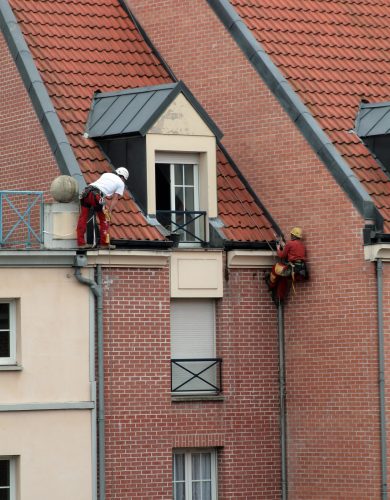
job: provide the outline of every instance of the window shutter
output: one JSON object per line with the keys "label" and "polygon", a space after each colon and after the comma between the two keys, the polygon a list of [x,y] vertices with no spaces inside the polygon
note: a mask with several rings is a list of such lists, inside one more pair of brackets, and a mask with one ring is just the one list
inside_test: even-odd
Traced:
{"label": "window shutter", "polygon": [[171,357],[174,359],[180,359],[215,358],[215,307],[214,300],[204,299],[191,300],[191,299],[178,300],[171,301]]}

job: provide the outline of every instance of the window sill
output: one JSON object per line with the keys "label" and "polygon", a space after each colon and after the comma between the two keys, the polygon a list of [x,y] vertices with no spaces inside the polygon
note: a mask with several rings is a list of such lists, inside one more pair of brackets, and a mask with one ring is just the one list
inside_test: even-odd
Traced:
{"label": "window sill", "polygon": [[181,402],[202,401],[224,401],[225,399],[226,398],[222,395],[218,395],[214,394],[215,395],[195,394],[191,395],[185,394],[187,395],[181,395],[173,393],[171,393],[172,402]]}
{"label": "window sill", "polygon": [[20,365],[16,364],[14,365],[0,365],[0,371],[22,371],[23,369],[24,368]]}

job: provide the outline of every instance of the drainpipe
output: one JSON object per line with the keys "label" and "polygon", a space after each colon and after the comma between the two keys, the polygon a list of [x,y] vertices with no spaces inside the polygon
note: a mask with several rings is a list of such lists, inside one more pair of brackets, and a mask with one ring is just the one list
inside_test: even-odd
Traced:
{"label": "drainpipe", "polygon": [[287,500],[287,455],[286,451],[287,447],[286,442],[287,437],[286,434],[286,406],[285,402],[286,398],[285,389],[285,374],[284,329],[283,304],[279,301],[278,310],[278,330],[279,352],[279,385],[280,407],[280,436],[281,458],[281,500]]}
{"label": "drainpipe", "polygon": [[98,400],[99,404],[98,409],[98,432],[99,440],[98,445],[99,467],[99,500],[105,500],[105,491],[106,487],[105,480],[105,418],[104,395],[104,366],[103,343],[103,300],[102,275],[101,266],[97,264],[96,273],[96,281],[84,277],[81,273],[81,269],[86,266],[87,260],[85,256],[77,255],[75,261],[75,277],[81,283],[89,286],[96,299],[97,333],[98,376]]}
{"label": "drainpipe", "polygon": [[382,500],[387,500],[387,446],[386,417],[385,394],[385,370],[384,347],[383,307],[383,263],[381,259],[378,259],[376,263],[377,277],[377,302],[378,324],[378,339],[379,361],[379,385],[380,407],[380,430],[381,434],[380,438],[381,444],[381,496]]}

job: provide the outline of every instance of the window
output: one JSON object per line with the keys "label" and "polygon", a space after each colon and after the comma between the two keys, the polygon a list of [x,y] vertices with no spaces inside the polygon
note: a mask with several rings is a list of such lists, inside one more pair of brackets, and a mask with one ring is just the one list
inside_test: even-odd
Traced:
{"label": "window", "polygon": [[7,457],[0,457],[0,500],[15,500],[16,496],[15,493],[15,463],[14,459]]}
{"label": "window", "polygon": [[0,364],[7,365],[16,364],[16,320],[15,322],[16,308],[15,301],[11,300],[0,300]]}
{"label": "window", "polygon": [[176,450],[173,455],[173,500],[217,500],[216,464],[216,454],[215,450]]}
{"label": "window", "polygon": [[171,301],[171,389],[173,393],[189,394],[194,393],[218,393],[221,389],[221,360],[215,357],[215,301],[211,299],[176,299]]}
{"label": "window", "polygon": [[199,244],[205,241],[205,220],[206,212],[199,211],[199,167],[196,155],[166,155],[160,154],[156,157],[160,159],[156,164],[156,211],[157,217],[161,224],[171,232],[178,235],[182,244]]}

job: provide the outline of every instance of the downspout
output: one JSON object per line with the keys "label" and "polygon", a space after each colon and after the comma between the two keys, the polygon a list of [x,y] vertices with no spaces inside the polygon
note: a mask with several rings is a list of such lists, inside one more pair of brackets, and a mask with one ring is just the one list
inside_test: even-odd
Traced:
{"label": "downspout", "polygon": [[280,409],[280,437],[281,459],[281,500],[287,500],[287,466],[286,421],[286,407],[285,402],[286,398],[285,383],[285,363],[284,340],[284,328],[283,305],[280,301],[278,307],[278,330],[279,352],[279,387]]}
{"label": "downspout", "polygon": [[106,487],[105,480],[105,418],[104,395],[104,367],[103,344],[103,300],[102,275],[101,266],[97,264],[96,271],[96,281],[86,278],[82,275],[81,270],[87,263],[85,256],[77,255],[75,261],[75,277],[81,283],[89,286],[96,299],[97,333],[98,378],[98,400],[99,404],[98,409],[98,434],[99,478],[99,500],[105,500],[105,491]]}
{"label": "downspout", "polygon": [[380,407],[380,423],[381,459],[381,496],[382,500],[387,500],[387,443],[386,420],[385,391],[385,370],[384,347],[383,305],[383,263],[381,259],[376,260],[377,280],[377,303],[378,325],[378,339],[379,361],[379,385]]}

